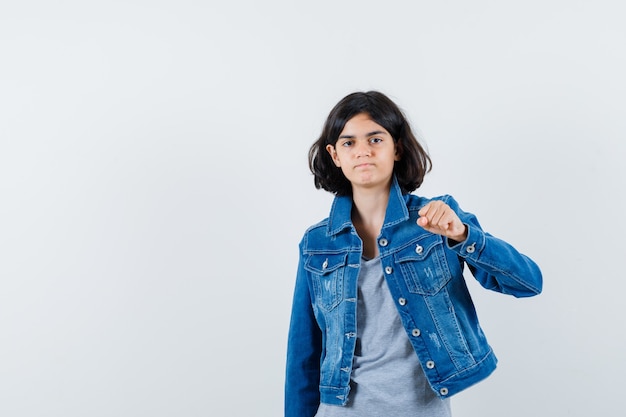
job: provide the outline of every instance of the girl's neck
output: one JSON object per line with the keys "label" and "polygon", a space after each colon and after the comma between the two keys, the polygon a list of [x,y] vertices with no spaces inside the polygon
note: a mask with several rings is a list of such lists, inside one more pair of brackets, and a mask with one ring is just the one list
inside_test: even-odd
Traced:
{"label": "girl's neck", "polygon": [[380,233],[384,221],[389,195],[389,187],[385,190],[381,191],[370,192],[371,190],[353,192],[353,198],[352,221],[363,243],[363,255],[368,258],[375,258],[378,254],[378,248],[376,240]]}
{"label": "girl's neck", "polygon": [[352,213],[353,221],[355,217],[362,223],[370,224],[375,223],[383,223],[388,202],[389,194],[389,189],[385,192],[375,192],[371,193],[365,192],[353,193],[353,209]]}

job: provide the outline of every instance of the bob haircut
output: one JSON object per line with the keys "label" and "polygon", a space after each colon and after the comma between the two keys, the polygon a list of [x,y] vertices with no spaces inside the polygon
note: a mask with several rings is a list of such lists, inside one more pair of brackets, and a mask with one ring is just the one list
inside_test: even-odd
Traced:
{"label": "bob haircut", "polygon": [[422,184],[425,174],[431,170],[432,163],[428,154],[415,137],[407,120],[403,113],[396,104],[385,95],[376,91],[351,93],[338,102],[331,111],[323,127],[321,135],[311,147],[308,155],[309,167],[314,176],[315,188],[320,188],[340,196],[352,195],[352,186],[339,167],[334,164],[330,155],[326,149],[327,145],[335,145],[348,120],[361,113],[368,114],[371,119],[389,132],[395,142],[400,158],[394,165],[394,174],[403,193],[410,193],[416,189]]}

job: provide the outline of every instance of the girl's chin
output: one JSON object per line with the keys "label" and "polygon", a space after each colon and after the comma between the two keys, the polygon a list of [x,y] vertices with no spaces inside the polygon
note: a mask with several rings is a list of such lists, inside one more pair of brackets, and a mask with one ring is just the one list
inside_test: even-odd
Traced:
{"label": "girl's chin", "polygon": [[355,179],[350,181],[354,189],[359,187],[364,188],[371,188],[379,186],[388,186],[391,182],[391,178],[386,179],[382,180],[374,177],[360,177],[362,178]]}

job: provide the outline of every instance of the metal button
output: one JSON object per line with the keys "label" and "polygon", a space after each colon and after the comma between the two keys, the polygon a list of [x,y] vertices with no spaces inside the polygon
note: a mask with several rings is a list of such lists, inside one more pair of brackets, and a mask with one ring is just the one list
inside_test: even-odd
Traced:
{"label": "metal button", "polygon": [[416,328],[412,330],[412,336],[416,337],[420,336],[421,332],[419,329]]}
{"label": "metal button", "polygon": [[393,268],[391,266],[387,266],[386,268],[385,266],[385,273],[387,274],[391,274],[393,272]]}
{"label": "metal button", "polygon": [[448,389],[444,387],[445,388],[441,388],[440,391],[439,391],[442,396],[446,396],[448,393]]}
{"label": "metal button", "polygon": [[476,243],[474,241],[474,243],[466,248],[466,252],[469,253],[474,253],[475,251],[475,247]]}
{"label": "metal button", "polygon": [[327,268],[328,264],[328,258],[326,258],[322,265],[322,269],[326,270],[325,269]]}
{"label": "metal button", "polygon": [[388,240],[384,238],[381,238],[379,241],[380,246],[384,247],[388,245]]}
{"label": "metal button", "polygon": [[398,299],[398,303],[402,306],[406,305],[407,302],[405,298],[402,297]]}
{"label": "metal button", "polygon": [[423,247],[420,245],[418,243],[415,249],[415,251],[417,254],[421,254],[423,251]]}
{"label": "metal button", "polygon": [[429,369],[433,369],[435,366],[435,365],[434,361],[427,361],[426,363],[426,367]]}

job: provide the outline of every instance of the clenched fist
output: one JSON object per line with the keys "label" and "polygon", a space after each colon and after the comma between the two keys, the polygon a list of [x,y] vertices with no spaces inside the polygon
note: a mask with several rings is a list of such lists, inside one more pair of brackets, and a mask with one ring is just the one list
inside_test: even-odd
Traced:
{"label": "clenched fist", "polygon": [[467,227],[461,221],[454,211],[446,204],[442,201],[432,201],[418,211],[419,217],[417,224],[429,232],[441,235],[457,242],[463,242],[467,237]]}

